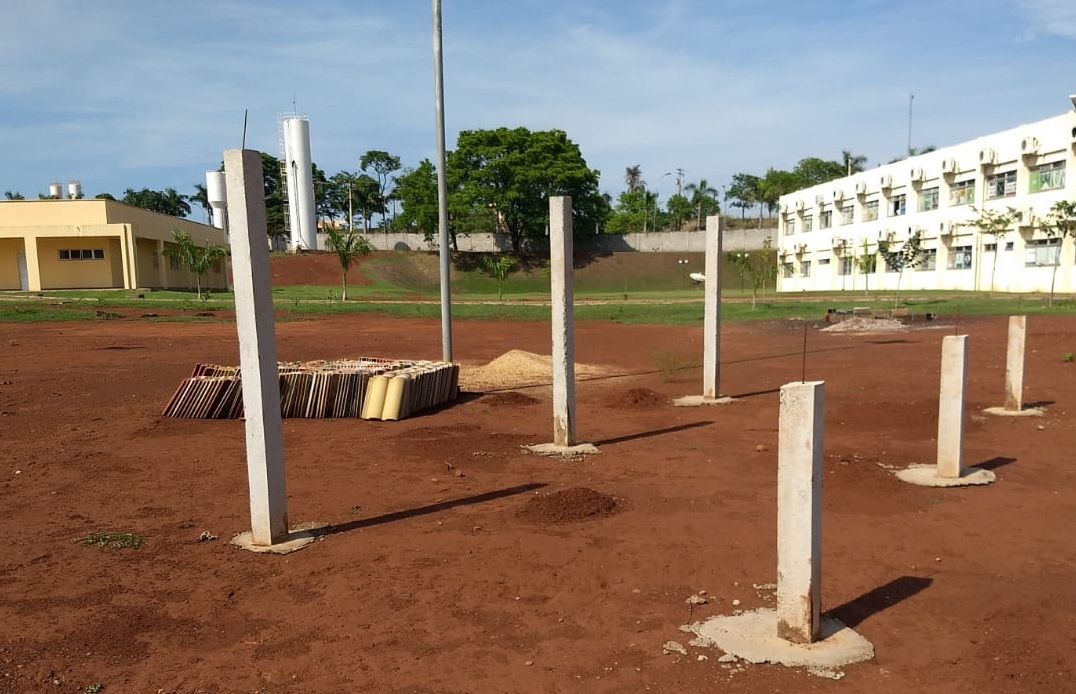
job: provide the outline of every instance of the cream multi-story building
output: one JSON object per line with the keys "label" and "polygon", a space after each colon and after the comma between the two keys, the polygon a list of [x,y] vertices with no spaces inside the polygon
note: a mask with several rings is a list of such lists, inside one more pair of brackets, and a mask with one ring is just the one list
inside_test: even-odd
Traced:
{"label": "cream multi-story building", "polygon": [[[1076,244],[1073,239],[1050,239],[1039,225],[1057,200],[1076,200],[1076,177],[1066,172],[1076,168],[1076,109],[1065,114],[934,151],[795,192],[780,199],[781,212],[778,235],[779,292],[897,288],[898,276],[878,255],[875,270],[867,275],[856,260],[877,250],[879,240],[887,237],[895,248],[918,230],[922,240],[922,256],[917,267],[905,270],[900,277],[900,289],[990,290],[992,268],[996,261],[994,290],[1010,292],[1049,292],[1056,264],[1056,292],[1076,292]],[[1011,206],[1023,215],[1010,232],[996,238],[966,224],[981,210],[1005,211]]]}

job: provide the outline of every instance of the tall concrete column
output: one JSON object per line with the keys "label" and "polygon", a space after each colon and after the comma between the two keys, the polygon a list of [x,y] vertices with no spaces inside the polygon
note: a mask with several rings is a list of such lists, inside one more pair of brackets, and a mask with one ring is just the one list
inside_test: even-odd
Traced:
{"label": "tall concrete column", "polygon": [[167,278],[168,276],[168,267],[170,260],[164,253],[165,241],[160,239],[156,241],[157,277],[157,286],[164,289],[169,287]]}
{"label": "tall concrete column", "polygon": [[574,398],[574,334],[573,243],[572,202],[570,197],[550,197],[550,224],[552,335],[552,367],[554,422],[553,446],[569,447],[575,445]]}
{"label": "tall concrete column", "polygon": [[943,337],[942,349],[937,446],[937,477],[955,479],[962,477],[963,469],[964,406],[966,387],[967,355],[966,351],[967,335]]}
{"label": "tall concrete column", "polygon": [[236,319],[240,350],[251,520],[251,541],[254,546],[268,546],[286,538],[288,532],[278,367],[267,245],[267,232],[261,157],[258,151],[233,149],[224,152],[226,186],[231,225],[231,240],[235,290]]}
{"label": "tall concrete column", "polygon": [[821,497],[824,397],[824,382],[795,382],[781,387],[779,421],[777,543],[778,547],[777,612],[777,636],[790,642],[802,644],[813,643],[820,638],[821,524],[822,501]]}
{"label": "tall concrete column", "polygon": [[720,343],[721,321],[721,270],[723,235],[723,221],[719,215],[707,216],[706,223],[705,276],[704,287],[704,349],[703,372],[703,399],[716,399],[720,391]]}
{"label": "tall concrete column", "polygon": [[1005,397],[1004,410],[1018,412],[1022,409],[1023,379],[1026,332],[1026,316],[1009,316],[1006,363],[1005,384]]}

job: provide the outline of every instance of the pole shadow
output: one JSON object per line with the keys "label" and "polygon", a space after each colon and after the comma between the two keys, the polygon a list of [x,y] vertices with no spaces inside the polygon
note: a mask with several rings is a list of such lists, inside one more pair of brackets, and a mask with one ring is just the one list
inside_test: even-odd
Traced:
{"label": "pole shadow", "polygon": [[838,620],[850,628],[854,628],[870,617],[923,591],[933,583],[933,579],[928,577],[902,576],[828,611],[827,615]]}
{"label": "pole shadow", "polygon": [[770,389],[748,392],[740,394],[734,394],[730,396],[735,399],[739,399],[763,395],[780,393],[781,387],[776,387]]}
{"label": "pole shadow", "polygon": [[673,433],[704,426],[712,425],[713,421],[699,421],[645,432],[631,434],[593,442],[596,445],[606,445],[625,442],[664,434]]}
{"label": "pole shadow", "polygon": [[368,518],[327,526],[316,531],[318,536],[326,536],[378,525],[417,517],[443,511],[462,506],[472,505],[529,492],[546,487],[547,483],[529,483],[455,499],[435,503],[411,509],[402,510]]}
{"label": "pole shadow", "polygon": [[998,456],[977,464],[973,467],[989,470],[995,470],[1010,464],[1016,462],[1015,458],[1000,456]]}

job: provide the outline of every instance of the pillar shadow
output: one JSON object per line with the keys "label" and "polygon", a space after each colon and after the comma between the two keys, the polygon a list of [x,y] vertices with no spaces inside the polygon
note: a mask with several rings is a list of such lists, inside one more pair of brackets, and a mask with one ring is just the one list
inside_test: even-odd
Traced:
{"label": "pillar shadow", "polygon": [[545,487],[547,483],[529,483],[455,499],[435,503],[411,509],[402,510],[368,518],[356,520],[324,527],[315,531],[317,535],[325,536],[412,518],[439,512],[462,506],[467,506],[526,493]]}
{"label": "pillar shadow", "polygon": [[828,611],[827,615],[838,620],[850,628],[854,628],[870,617],[921,592],[933,583],[933,579],[928,577],[902,576]]}
{"label": "pillar shadow", "polygon": [[739,399],[763,395],[779,393],[782,388],[779,387],[769,389],[749,392],[738,394],[734,394],[730,396],[735,399]]}
{"label": "pillar shadow", "polygon": [[595,445],[606,445],[618,443],[686,430],[704,426],[712,425],[713,421],[698,421],[696,422],[688,423],[651,431],[638,433],[597,441],[591,442]]}
{"label": "pillar shadow", "polygon": [[976,464],[974,467],[981,469],[991,470],[995,470],[999,468],[1010,464],[1016,462],[1016,458],[998,456]]}

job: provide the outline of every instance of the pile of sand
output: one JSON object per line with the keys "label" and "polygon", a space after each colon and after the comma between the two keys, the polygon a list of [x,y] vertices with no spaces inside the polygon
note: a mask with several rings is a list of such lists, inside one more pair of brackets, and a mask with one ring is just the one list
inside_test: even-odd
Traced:
{"label": "pile of sand", "polygon": [[[469,366],[461,365],[459,381],[461,389],[473,391],[478,390],[510,388],[541,385],[550,385],[552,381],[552,359],[550,355],[540,355],[519,350],[511,350],[483,366]],[[576,363],[574,369],[576,377],[591,377],[606,374],[607,368]]]}
{"label": "pile of sand", "polygon": [[899,320],[857,316],[836,323],[820,330],[827,332],[890,332],[907,330],[907,326]]}

